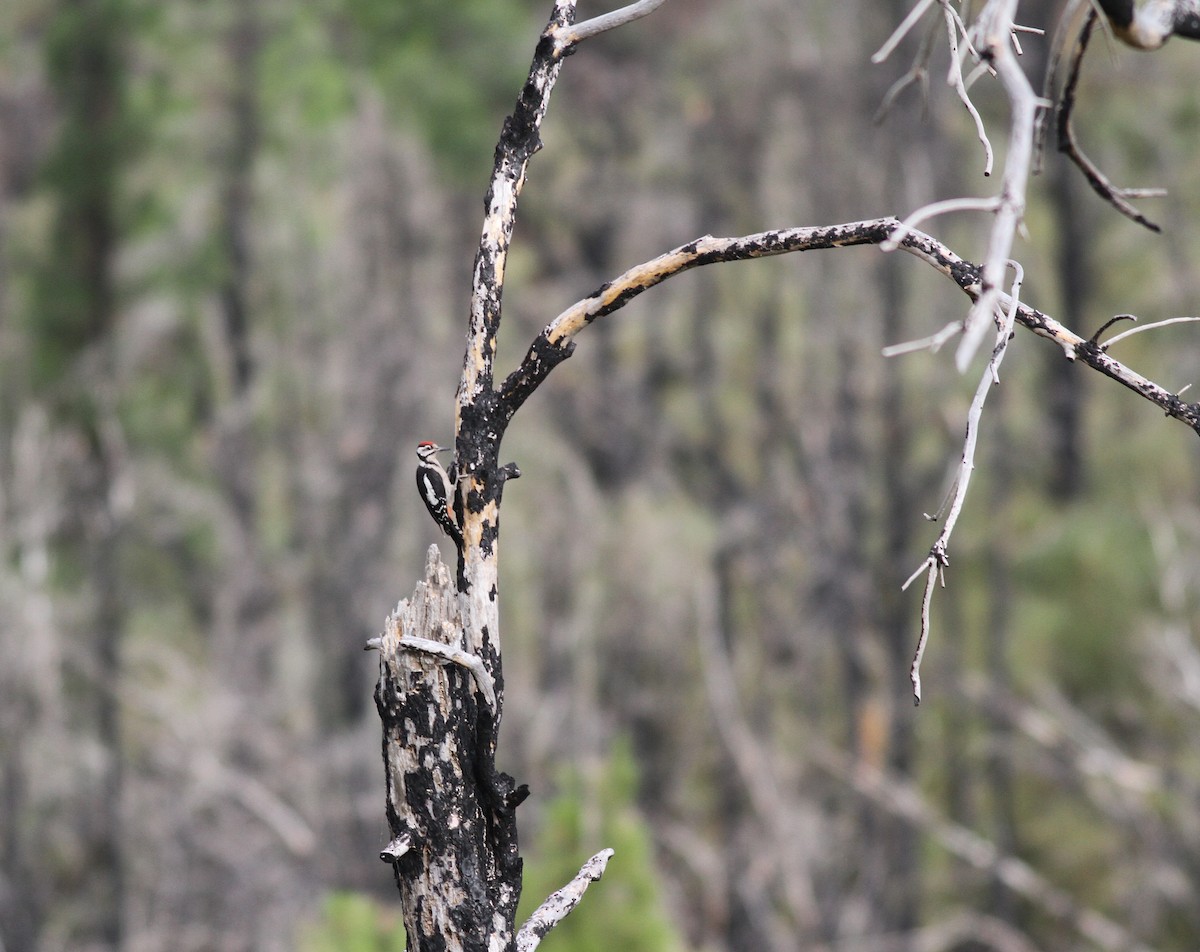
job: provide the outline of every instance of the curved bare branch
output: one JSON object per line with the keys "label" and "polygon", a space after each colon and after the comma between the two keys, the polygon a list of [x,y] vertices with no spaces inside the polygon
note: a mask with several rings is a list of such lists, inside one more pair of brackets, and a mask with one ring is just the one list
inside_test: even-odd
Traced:
{"label": "curved bare branch", "polygon": [[606,848],[593,856],[583,865],[577,875],[562,887],[550,895],[535,911],[517,933],[515,943],[518,952],[533,952],[551,929],[565,918],[580,902],[590,884],[599,880],[605,872],[608,860],[614,855],[614,849]]}
{"label": "curved bare branch", "polygon": [[554,31],[554,41],[557,54],[564,55],[584,40],[619,27],[648,15],[667,2],[667,0],[639,0],[626,6],[575,25],[568,25]]}
{"label": "curved bare branch", "polygon": [[[617,310],[642,293],[676,275],[699,266],[814,250],[884,244],[901,225],[894,216],[834,225],[774,230],[740,237],[705,236],[630,269],[563,311],[535,339],[520,366],[507,377],[499,391],[500,411],[507,420],[573,350],[576,336],[592,321]],[[1067,358],[1078,361],[1124,385],[1161,408],[1168,416],[1183,422],[1200,435],[1200,404],[1187,404],[1173,392],[1153,382],[1108,355],[1100,345],[1075,333],[1046,313],[1017,302],[1014,314],[1015,323],[1061,347]],[[902,236],[898,248],[919,258],[955,282],[974,301],[982,294],[981,267],[964,259],[940,241],[914,228]],[[996,305],[1004,311],[1012,307],[1012,296],[1000,291]]]}
{"label": "curved bare branch", "polygon": [[1098,21],[1097,13],[1092,9],[1088,13],[1071,52],[1070,69],[1056,108],[1056,123],[1059,149],[1079,168],[1095,192],[1125,216],[1155,233],[1161,233],[1161,227],[1141,213],[1130,203],[1129,199],[1164,195],[1165,190],[1152,188],[1132,189],[1115,187],[1079,147],[1072,120],[1076,93],[1082,65],[1091,35]]}

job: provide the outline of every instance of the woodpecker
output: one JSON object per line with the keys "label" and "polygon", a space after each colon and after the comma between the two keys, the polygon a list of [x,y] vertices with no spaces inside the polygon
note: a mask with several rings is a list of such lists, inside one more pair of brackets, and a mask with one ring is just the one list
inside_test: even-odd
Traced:
{"label": "woodpecker", "polygon": [[455,482],[438,461],[436,455],[450,450],[430,441],[422,441],[417,445],[418,466],[416,472],[417,486],[422,499],[430,514],[441,528],[456,544],[461,545],[462,535],[454,515],[453,504]]}
{"label": "woodpecker", "polygon": [[1195,0],[1152,0],[1137,6],[1133,0],[1098,0],[1099,6],[1107,17],[1117,38],[1133,47],[1144,50],[1154,50],[1160,48],[1173,34],[1188,39],[1200,39],[1200,3]]}

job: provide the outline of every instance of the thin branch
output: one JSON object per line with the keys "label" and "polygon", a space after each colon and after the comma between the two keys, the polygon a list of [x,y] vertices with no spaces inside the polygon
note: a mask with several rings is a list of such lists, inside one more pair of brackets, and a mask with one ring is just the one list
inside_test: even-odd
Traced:
{"label": "thin branch", "polygon": [[[944,576],[944,570],[948,565],[948,550],[949,542],[964,504],[975,464],[974,459],[983,407],[991,387],[999,382],[999,368],[1005,356],[1019,307],[1019,294],[1024,271],[1013,261],[1016,272],[1009,297],[1009,304],[997,333],[990,360],[981,377],[969,409],[964,444],[953,496],[943,527],[921,567],[926,573],[926,584],[922,601],[922,616],[920,636],[910,669],[910,676],[915,704],[919,705],[921,700],[921,685],[920,668],[930,631],[930,608],[935,582]],[[904,586],[906,587],[919,574],[920,570]]]}
{"label": "thin branch", "polygon": [[979,59],[979,55],[970,37],[970,33],[959,12],[955,10],[950,0],[940,0],[946,15],[951,18],[957,29],[954,43],[951,44],[951,48],[957,50],[957,37],[961,37],[966,46],[966,50],[974,59]]}
{"label": "thin branch", "polygon": [[984,175],[990,177],[994,159],[993,150],[982,118],[969,95],[967,85],[962,74],[962,55],[959,50],[958,41],[960,32],[967,45],[967,51],[977,58],[977,54],[972,44],[968,33],[960,17],[947,0],[943,1],[951,60],[950,71],[946,81],[952,86],[974,122],[977,137],[983,146],[985,154]]}
{"label": "thin branch", "polygon": [[566,25],[551,32],[554,41],[556,55],[565,55],[582,41],[647,16],[664,4],[667,0],[639,0],[626,6],[575,25]]}
{"label": "thin branch", "polygon": [[871,58],[872,63],[879,64],[886,60],[899,44],[936,0],[920,0],[880,48]]}
{"label": "thin branch", "polygon": [[1009,99],[1011,112],[1010,132],[999,196],[985,260],[982,266],[982,292],[965,319],[964,335],[955,355],[956,366],[962,373],[971,362],[990,326],[1000,297],[1004,272],[1010,259],[1013,241],[1024,216],[1027,183],[1032,165],[1035,122],[1040,100],[1031,87],[1024,71],[1017,62],[1010,41],[1017,0],[995,0],[984,9],[977,26],[981,39],[979,46],[983,60],[994,68]]}
{"label": "thin branch", "polygon": [[1176,317],[1136,327],[1113,336],[1107,340],[1101,345],[1102,349],[1106,350],[1119,341],[1135,334],[1179,323],[1200,322],[1200,317],[1187,316],[1185,317]]}
{"label": "thin branch", "polygon": [[1068,76],[1056,110],[1056,123],[1059,149],[1079,168],[1095,192],[1122,214],[1155,233],[1161,233],[1161,227],[1137,210],[1127,199],[1162,196],[1166,190],[1153,188],[1133,189],[1115,187],[1080,148],[1072,121],[1077,89],[1083,61],[1091,35],[1098,21],[1097,12],[1091,8],[1072,51]]}
{"label": "thin branch", "polygon": [[1024,33],[1039,37],[1045,35],[1045,30],[1038,28],[1020,25],[1014,23],[1012,32],[1010,37],[1014,50],[1018,56],[1023,56],[1023,49],[1019,40],[1019,34]]}
{"label": "thin branch", "polygon": [[[505,416],[510,418],[562,360],[570,356],[576,335],[594,320],[620,309],[635,297],[676,275],[696,267],[716,263],[775,256],[794,252],[881,243],[899,223],[893,217],[837,225],[780,229],[740,237],[718,238],[706,235],[628,270],[558,315],[535,339],[520,366],[508,376],[500,390],[500,406]],[[943,262],[945,274],[962,261],[952,254],[953,260]]]}
{"label": "thin branch", "polygon": [[934,587],[939,580],[945,588],[944,571],[949,563],[944,547],[935,543],[925,561],[901,588],[905,590],[922,572],[926,572],[926,581],[921,604],[921,621],[918,641],[909,670],[910,681],[913,691],[915,705],[919,705],[921,700],[921,666],[931,630],[931,609]]}
{"label": "thin branch", "polygon": [[962,331],[962,322],[957,320],[951,322],[936,333],[924,338],[883,348],[881,356],[892,357],[926,349],[931,353],[937,353],[946,341]]}
{"label": "thin branch", "polygon": [[985,76],[995,77],[996,71],[988,62],[984,61],[977,64],[965,78],[965,89],[971,89],[979,79]]}
{"label": "thin branch", "polygon": [[[959,36],[963,36],[967,52],[973,56],[977,56],[964,24],[948,0],[938,0],[943,9],[952,64],[946,81],[954,89],[973,120],[977,135],[985,151],[984,176],[990,176],[993,163],[993,152],[982,118],[970,98],[961,71],[962,56],[959,50]],[[910,69],[889,87],[874,118],[877,124],[887,114],[895,100],[910,84],[919,83],[925,99],[928,93],[928,65],[932,50],[932,41],[935,30],[931,29],[922,40],[921,45]],[[882,62],[928,9],[930,2],[921,2],[872,58],[872,62]]]}
{"label": "thin branch", "polygon": [[432,655],[465,668],[472,674],[479,690],[494,714],[496,710],[496,694],[493,680],[480,657],[448,644],[430,639],[408,636],[397,639],[396,645],[397,650],[414,651]]}
{"label": "thin branch", "polygon": [[942,215],[966,211],[992,211],[998,208],[998,199],[972,198],[963,197],[934,202],[921,207],[909,214],[898,226],[889,239],[881,244],[881,250],[888,252],[898,248],[903,238],[914,229],[916,225]]}
{"label": "thin branch", "polygon": [[922,39],[919,49],[909,70],[892,84],[884,95],[873,119],[874,124],[880,124],[888,114],[898,97],[911,85],[916,85],[920,88],[923,116],[928,114],[929,86],[929,62],[933,53],[936,30],[932,27]]}
{"label": "thin branch", "polygon": [[[521,365],[505,379],[500,396],[506,414],[512,415],[574,348],[574,339],[590,322],[620,309],[635,297],[678,274],[703,265],[807,251],[884,243],[901,224],[890,217],[835,225],[776,230],[739,237],[717,238],[705,236],[632,268],[562,312],[535,339]],[[1200,405],[1184,403],[1176,394],[1138,374],[1044,312],[1018,302],[1014,321],[1037,335],[1057,344],[1069,360],[1076,360],[1109,377],[1160,407],[1170,417],[1182,421],[1200,436]],[[946,245],[924,232],[912,229],[900,242],[900,249],[920,259],[956,283],[974,301],[981,295],[980,267],[960,257]],[[1001,293],[997,305],[1008,309],[1012,303],[1008,295]]]}
{"label": "thin branch", "polygon": [[596,854],[583,865],[577,875],[565,885],[550,895],[534,912],[518,931],[515,941],[517,952],[531,952],[538,947],[542,939],[578,905],[590,884],[597,881],[603,876],[608,861],[615,853],[610,847]]}

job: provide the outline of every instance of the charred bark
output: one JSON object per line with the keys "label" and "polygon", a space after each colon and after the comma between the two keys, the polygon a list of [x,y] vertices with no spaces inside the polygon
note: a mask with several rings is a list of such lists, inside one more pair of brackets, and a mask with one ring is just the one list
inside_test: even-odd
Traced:
{"label": "charred bark", "polygon": [[[494,767],[496,713],[489,675],[460,650],[463,621],[451,573],[434,545],[430,548],[425,579],[389,618],[381,646],[380,679],[374,696],[384,727],[383,754],[387,778],[387,813],[392,841],[380,857],[392,863],[401,897],[410,950],[483,950],[508,948],[513,940],[522,871],[514,809],[529,792]],[[446,646],[442,654],[428,642]]]}

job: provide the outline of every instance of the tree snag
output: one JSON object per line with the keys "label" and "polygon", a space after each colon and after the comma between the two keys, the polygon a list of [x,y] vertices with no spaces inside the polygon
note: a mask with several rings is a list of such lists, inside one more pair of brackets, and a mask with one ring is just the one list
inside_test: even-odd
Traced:
{"label": "tree snag", "polygon": [[[941,532],[913,578],[926,574],[918,650],[910,671],[916,699],[920,699],[919,667],[930,629],[929,600],[947,565],[950,534],[964,501],[985,397],[994,384],[1013,329],[1020,326],[1058,346],[1067,359],[1092,368],[1144,397],[1200,434],[1200,404],[1188,402],[1115,360],[1095,337],[1086,338],[1019,300],[1023,268],[1010,258],[1014,236],[1023,225],[1027,181],[1035,163],[1037,126],[1046,108],[1015,63],[1020,51],[1015,0],[987,0],[969,28],[946,0],[938,0],[954,61],[950,81],[976,122],[990,174],[992,149],[967,91],[976,76],[996,75],[1012,113],[998,195],[948,200],[919,209],[902,221],[893,217],[822,226],[775,229],[740,237],[701,237],[626,271],[557,315],[534,340],[519,366],[497,386],[494,368],[507,254],[529,161],[541,147],[540,128],[563,61],[580,42],[652,12],[665,0],[645,0],[575,25],[575,0],[556,0],[513,112],[503,123],[485,203],[485,218],[474,265],[467,345],[455,410],[457,570],[453,575],[433,546],[429,551],[425,579],[387,620],[385,634],[370,645],[381,649],[381,674],[375,697],[383,723],[390,841],[380,856],[394,866],[411,950],[529,950],[578,903],[589,883],[600,877],[611,851],[599,852],[521,928],[514,925],[522,878],[514,810],[529,792],[494,767],[503,704],[498,579],[499,514],[505,482],[520,475],[517,465],[499,463],[501,441],[516,412],[576,346],[576,336],[587,326],[672,276],[705,265],[806,251],[871,245],[910,253],[949,279],[973,302],[964,318],[921,340],[887,348],[886,355],[936,349],[961,332],[956,363],[964,373],[990,330],[995,340],[975,388],[953,501]],[[983,264],[973,264],[915,225],[938,214],[981,210],[992,216]],[[1170,33],[1192,37],[1197,23],[1195,0],[1165,4],[1156,0],[1142,9],[1170,9]],[[922,0],[875,58],[881,62],[935,3]],[[1116,28],[1134,7],[1128,2],[1100,4]],[[1145,38],[1145,19],[1133,18],[1121,38]],[[923,77],[930,46],[925,44],[910,78]],[[965,80],[960,66],[969,55],[977,64]],[[1075,62],[1067,95],[1073,97],[1079,62]],[[910,79],[902,79],[888,96],[888,104]]]}
{"label": "tree snag", "polygon": [[521,876],[514,808],[528,792],[494,770],[494,692],[480,658],[457,648],[463,628],[456,585],[435,544],[428,551],[425,578],[389,617],[379,643],[381,676],[374,696],[384,727],[383,754],[387,785],[387,815],[393,839],[380,857],[393,865],[411,948],[468,950],[507,949],[520,894]]}

